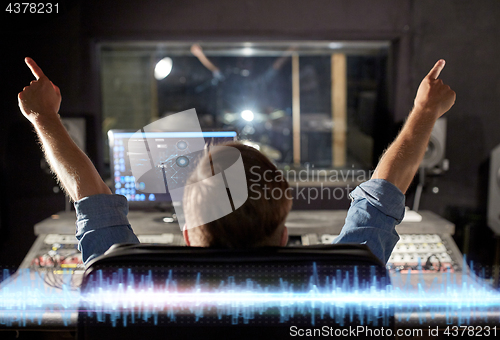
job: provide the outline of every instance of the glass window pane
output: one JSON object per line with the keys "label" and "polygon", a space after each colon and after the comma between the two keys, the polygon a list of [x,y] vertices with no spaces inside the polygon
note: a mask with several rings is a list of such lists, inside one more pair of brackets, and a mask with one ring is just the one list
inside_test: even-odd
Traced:
{"label": "glass window pane", "polygon": [[[259,148],[281,167],[287,168],[291,166],[323,168],[368,168],[373,166],[373,139],[378,111],[386,109],[387,59],[389,44],[385,42],[306,42],[206,42],[199,45],[186,42],[148,42],[108,43],[100,45],[103,124],[103,135],[110,129],[138,129],[157,119],[169,114],[196,108],[202,129],[235,129],[241,139]],[[160,60],[167,60],[164,79],[154,74]],[[344,56],[345,66],[333,68],[333,54]],[[294,129],[300,130],[300,138],[293,143],[294,113],[298,123]],[[337,96],[345,96],[345,107],[339,109],[338,100]],[[299,91],[294,100],[294,78],[298,83]],[[345,84],[345,91],[338,89],[333,84]],[[297,69],[292,68],[292,58],[299,64]],[[300,153],[294,152],[294,145],[300,148]]]}

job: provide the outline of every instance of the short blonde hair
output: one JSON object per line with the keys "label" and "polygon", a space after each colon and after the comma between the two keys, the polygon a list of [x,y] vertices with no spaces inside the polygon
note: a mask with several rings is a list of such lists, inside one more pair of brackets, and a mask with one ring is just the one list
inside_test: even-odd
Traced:
{"label": "short blonde hair", "polygon": [[[291,207],[291,200],[286,197],[285,192],[289,188],[289,184],[276,167],[268,158],[256,149],[237,142],[231,142],[220,145],[236,148],[241,154],[245,172],[249,196],[246,202],[231,213],[221,218],[198,227],[189,229],[190,234],[194,234],[204,246],[228,248],[249,248],[261,246],[280,245],[281,234],[278,227],[283,224]],[[184,197],[184,210],[188,226],[190,218],[200,212],[201,205],[210,203],[209,190],[200,186],[186,186]],[[196,183],[212,175],[212,170],[207,153],[200,162],[189,179],[188,184]],[[283,194],[277,199],[265,195],[264,190],[272,191],[278,189]],[[224,148],[220,148],[213,152],[224,152]],[[253,195],[249,193],[252,186]]]}

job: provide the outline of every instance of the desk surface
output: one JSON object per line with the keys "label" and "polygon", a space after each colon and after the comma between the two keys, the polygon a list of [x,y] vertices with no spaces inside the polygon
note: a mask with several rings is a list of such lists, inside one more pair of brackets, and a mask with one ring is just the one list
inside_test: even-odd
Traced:
{"label": "desk surface", "polygon": [[[339,234],[343,226],[347,214],[347,210],[325,211],[327,210],[291,211],[286,220],[286,225],[289,229],[290,235],[300,235],[310,233],[318,233]],[[178,223],[168,223],[162,222],[167,213],[156,212],[130,211],[128,217],[130,223],[136,234],[146,235],[151,234],[174,233],[181,233]],[[428,211],[421,211],[422,221],[418,222],[408,222],[404,221],[395,228],[401,234],[448,234],[453,235],[455,230],[454,224],[444,219],[435,213]],[[75,221],[76,223],[75,211],[71,212],[61,212],[35,225],[34,229],[35,235],[46,234],[57,234],[70,235],[75,233]]]}

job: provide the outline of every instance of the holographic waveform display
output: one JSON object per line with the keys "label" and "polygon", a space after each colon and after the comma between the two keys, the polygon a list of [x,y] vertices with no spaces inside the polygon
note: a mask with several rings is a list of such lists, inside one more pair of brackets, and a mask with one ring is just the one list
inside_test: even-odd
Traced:
{"label": "holographic waveform display", "polygon": [[107,314],[114,327],[120,319],[125,327],[130,314],[132,324],[137,317],[147,322],[151,317],[156,325],[159,312],[165,314],[169,320],[175,322],[178,316],[189,314],[195,317],[195,322],[207,316],[221,320],[223,316],[231,316],[231,324],[247,324],[257,316],[263,316],[268,320],[279,323],[285,323],[295,316],[309,316],[311,325],[315,325],[317,316],[322,320],[327,316],[341,327],[348,318],[352,322],[356,315],[361,325],[388,326],[393,312],[390,302],[391,288],[385,277],[380,280],[375,273],[375,266],[370,268],[370,280],[361,280],[357,266],[349,270],[336,270],[334,275],[325,277],[322,284],[315,262],[312,266],[312,275],[300,286],[279,277],[276,281],[277,285],[264,285],[253,279],[248,278],[237,281],[235,276],[229,276],[224,280],[214,280],[210,283],[202,281],[200,272],[196,273],[196,278],[191,286],[181,283],[182,278],[176,279],[173,270],[169,270],[167,276],[163,282],[154,279],[153,269],[138,277],[134,275],[132,269],[120,269],[105,278],[102,271],[97,271],[87,283],[87,289],[82,293],[83,303],[89,316],[95,316],[97,321],[104,321]]}
{"label": "holographic waveform display", "polygon": [[72,276],[69,270],[64,270],[60,278],[62,290],[51,287],[45,286],[45,277],[46,273],[41,273],[28,269],[22,269],[13,275],[9,276],[9,270],[5,269],[2,272],[3,279],[0,283],[0,325],[13,326],[26,326],[26,322],[29,320],[34,323],[42,324],[43,313],[59,313],[62,317],[65,326],[69,324],[72,312],[78,311],[78,307],[80,300],[80,292],[70,289]]}
{"label": "holographic waveform display", "polygon": [[[255,318],[268,315],[278,322],[285,323],[296,317],[306,317],[312,326],[319,320],[329,320],[340,327],[356,318],[361,325],[385,326],[392,315],[415,313],[446,316],[447,321],[458,317],[458,324],[465,325],[478,320],[497,323],[500,310],[500,293],[492,288],[486,281],[473,274],[443,273],[428,284],[422,274],[409,273],[392,277],[392,282],[387,282],[385,277],[377,277],[374,266],[361,272],[355,267],[344,270],[338,269],[328,275],[326,268],[318,269],[315,262],[310,267],[308,280],[299,286],[293,279],[295,273],[290,273],[291,279],[259,280],[228,275],[216,283],[201,272],[184,272],[177,268],[165,270],[162,279],[152,269],[123,268],[111,269],[106,271],[98,270],[91,273],[82,292],[70,290],[71,275],[67,273],[61,276],[63,289],[48,288],[43,285],[43,275],[25,269],[10,278],[4,270],[4,279],[0,287],[0,324],[24,326],[27,320],[41,323],[44,313],[60,313],[65,322],[69,322],[72,313],[79,312],[100,322],[106,321],[115,326],[126,326],[132,323],[144,321],[156,324],[160,315],[175,323],[177,319],[187,315],[193,316],[196,323],[206,317],[220,319],[229,317],[232,324],[247,324]],[[419,323],[424,324],[428,319],[421,317]],[[495,319],[488,315],[497,315]]]}

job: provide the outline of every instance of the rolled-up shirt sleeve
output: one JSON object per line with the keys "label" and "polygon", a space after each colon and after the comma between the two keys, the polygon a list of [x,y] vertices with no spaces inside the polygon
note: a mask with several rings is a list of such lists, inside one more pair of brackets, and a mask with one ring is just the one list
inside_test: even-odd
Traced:
{"label": "rolled-up shirt sleeve", "polygon": [[359,185],[350,195],[352,200],[341,234],[332,243],[351,243],[366,244],[375,256],[386,264],[394,247],[399,239],[395,226],[401,222],[404,216],[405,208],[405,199],[404,195],[398,188],[388,181],[381,179],[373,179]]}
{"label": "rolled-up shirt sleeve", "polygon": [[113,244],[120,243],[140,243],[132,229],[127,218],[128,210],[128,203],[126,197],[119,195],[112,195],[100,194],[84,198],[74,203],[77,217],[76,228],[76,237],[78,241],[78,248],[82,253],[82,260],[86,264],[91,260],[107,251]]}

